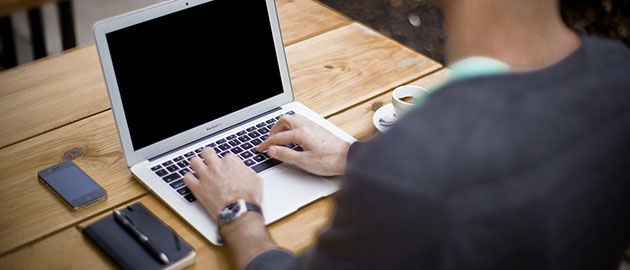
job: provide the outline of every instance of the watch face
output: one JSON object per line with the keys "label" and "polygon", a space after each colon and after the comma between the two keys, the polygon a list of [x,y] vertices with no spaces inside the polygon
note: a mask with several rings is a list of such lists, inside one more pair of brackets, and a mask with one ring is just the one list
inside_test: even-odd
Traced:
{"label": "watch face", "polygon": [[227,222],[231,221],[240,210],[240,205],[237,203],[231,203],[221,210],[219,214],[218,219],[222,222]]}

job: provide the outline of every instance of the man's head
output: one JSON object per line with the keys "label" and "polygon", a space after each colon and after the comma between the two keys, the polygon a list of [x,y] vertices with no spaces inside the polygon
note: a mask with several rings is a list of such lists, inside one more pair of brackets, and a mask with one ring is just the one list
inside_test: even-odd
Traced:
{"label": "man's head", "polygon": [[563,23],[559,7],[559,0],[435,0],[444,12],[447,35],[446,54],[450,63],[472,56],[485,56],[505,62],[515,70],[529,70],[541,68],[557,61],[567,55],[579,45],[579,37]]}

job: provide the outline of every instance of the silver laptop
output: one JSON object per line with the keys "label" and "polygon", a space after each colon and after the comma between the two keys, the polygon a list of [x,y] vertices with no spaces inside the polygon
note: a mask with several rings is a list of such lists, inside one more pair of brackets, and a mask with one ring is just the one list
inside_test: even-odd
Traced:
{"label": "silver laptop", "polygon": [[[182,181],[182,175],[189,170],[189,160],[200,153],[203,147],[212,147],[221,155],[231,152],[242,158],[244,164],[259,173],[264,183],[264,197],[262,205],[266,224],[271,223],[295,211],[318,198],[329,195],[338,189],[338,180],[311,175],[297,168],[272,159],[265,153],[258,153],[253,149],[265,139],[274,123],[284,114],[299,114],[312,120],[348,142],[356,140],[300,103],[294,101],[274,0],[239,1],[235,0],[177,0],[165,2],[96,23],[94,29],[96,43],[120,139],[127,165],[140,182],[166,203],[211,242],[218,245],[222,243],[215,224]],[[300,152],[300,145],[286,145]]]}

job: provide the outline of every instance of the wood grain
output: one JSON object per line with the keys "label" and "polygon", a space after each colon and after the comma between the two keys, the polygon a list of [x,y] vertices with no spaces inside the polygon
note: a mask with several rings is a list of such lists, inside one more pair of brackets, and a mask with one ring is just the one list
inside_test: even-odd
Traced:
{"label": "wood grain", "polygon": [[[328,118],[329,121],[340,127],[360,140],[366,140],[379,133],[373,125],[372,118],[377,109],[386,104],[391,103],[391,93],[393,89],[392,89],[378,96],[360,103],[349,109]],[[429,75],[408,84],[417,85],[429,89],[431,89],[444,81],[450,72],[448,69],[443,69]]]}
{"label": "wood grain", "polygon": [[55,57],[50,57],[9,70],[0,73],[0,148],[15,142],[34,136],[109,108],[109,103],[95,46],[91,46],[84,48],[76,49]]}
{"label": "wood grain", "polygon": [[348,106],[381,94],[397,85],[411,81],[440,68],[441,65],[357,23],[348,25],[295,44],[287,48],[288,62],[296,100],[311,100],[310,108],[324,116],[328,116]]}
{"label": "wood grain", "polygon": [[[0,148],[73,122],[110,108],[110,105],[95,45],[92,45],[67,51],[63,55],[49,57],[20,66],[0,73]],[[337,13],[310,0],[281,0],[277,2],[279,19],[284,41],[288,45],[348,23],[349,21]]]}

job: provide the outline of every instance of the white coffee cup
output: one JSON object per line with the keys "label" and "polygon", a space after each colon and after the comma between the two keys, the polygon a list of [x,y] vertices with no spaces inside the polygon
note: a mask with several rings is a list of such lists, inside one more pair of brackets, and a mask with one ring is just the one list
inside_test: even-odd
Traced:
{"label": "white coffee cup", "polygon": [[405,85],[396,88],[392,93],[392,102],[397,119],[399,118],[409,111],[417,105],[417,101],[424,98],[429,92],[428,90],[422,87],[411,85]]}

